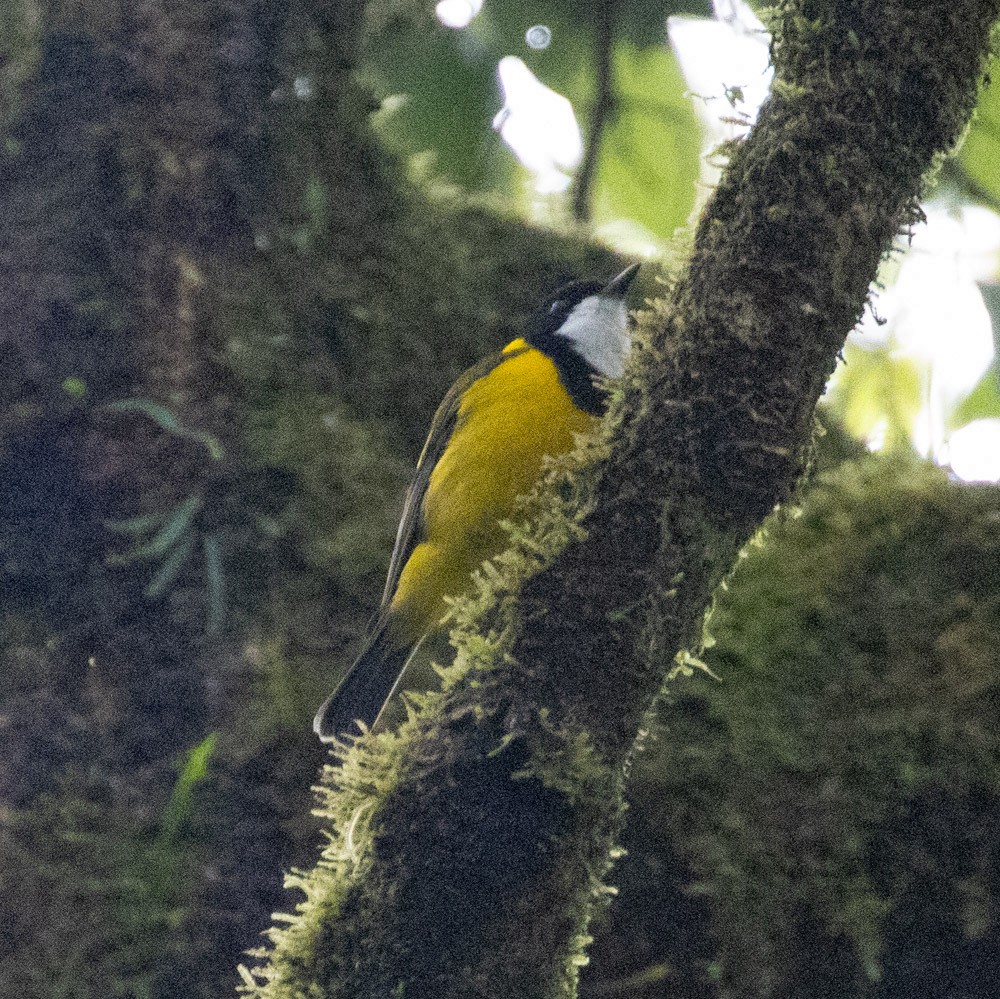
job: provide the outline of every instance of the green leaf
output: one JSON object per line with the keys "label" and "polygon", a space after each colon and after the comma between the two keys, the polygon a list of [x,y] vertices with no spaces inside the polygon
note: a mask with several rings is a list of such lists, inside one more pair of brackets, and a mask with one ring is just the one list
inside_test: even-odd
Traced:
{"label": "green leaf", "polygon": [[105,520],[102,525],[108,530],[115,533],[124,534],[139,535],[147,533],[159,527],[170,514],[170,511],[160,511],[152,513],[141,515],[123,520],[115,521]]}
{"label": "green leaf", "polygon": [[317,177],[310,177],[306,183],[303,193],[304,206],[315,228],[321,231],[326,228],[329,221],[329,200],[326,188],[322,181]]}
{"label": "green leaf", "polygon": [[990,317],[994,343],[995,357],[1000,358],[1000,284],[994,283],[980,283],[979,288],[985,306]]}
{"label": "green leaf", "polygon": [[159,839],[162,844],[175,842],[182,825],[189,820],[192,810],[194,789],[207,778],[209,763],[217,745],[218,737],[217,732],[212,732],[203,740],[188,751],[161,819]]}
{"label": "green leaf", "polygon": [[64,379],[62,386],[63,391],[74,399],[81,399],[86,393],[87,388],[85,380],[79,377],[71,376]]}
{"label": "green leaf", "polygon": [[215,436],[199,430],[190,430],[184,427],[183,435],[200,442],[207,450],[213,461],[217,461],[222,460],[225,456],[225,450],[221,442]]}
{"label": "green leaf", "polygon": [[959,154],[959,163],[974,185],[991,200],[994,205],[1000,205],[1000,121],[1000,56],[995,56],[988,65],[988,76],[991,82],[981,91],[973,120]]}
{"label": "green leaf", "polygon": [[[523,60],[532,72],[547,86],[557,91],[574,103],[591,98],[596,89],[594,84],[595,46],[598,31],[592,6],[560,1],[532,2],[504,3],[485,7],[482,15],[473,22],[473,29],[494,38],[496,61],[505,56],[515,56]],[[542,49],[530,48],[526,41],[528,29],[541,24],[551,31],[549,46]],[[665,37],[661,24],[660,41]],[[488,18],[489,30],[485,30]]]}
{"label": "green leaf", "polygon": [[103,409],[112,412],[137,412],[150,418],[166,431],[176,433],[180,431],[181,427],[174,413],[166,406],[146,399],[130,398],[106,404]]}
{"label": "green leaf", "polygon": [[381,98],[393,97],[373,119],[376,129],[390,146],[402,154],[433,153],[433,171],[469,189],[490,190],[510,183],[518,168],[491,127],[492,116],[500,109],[495,67],[502,54],[477,30],[455,31],[439,24],[428,9],[426,17],[411,20],[395,19],[370,41],[363,76]]}
{"label": "green leaf", "polygon": [[867,349],[850,343],[845,350],[846,363],[838,373],[829,401],[830,407],[840,418],[849,432],[863,441],[884,424],[886,447],[910,444],[916,418],[924,400],[926,379],[920,367],[911,359],[894,357],[884,349]]}
{"label": "green leaf", "polygon": [[[582,4],[577,0],[522,0],[516,3],[508,1],[487,3],[472,24],[472,30],[480,30],[487,20],[503,54],[519,56],[550,86],[573,97],[561,88],[570,86],[581,65],[593,65],[592,57],[594,42],[601,30],[597,4]],[[710,17],[712,13],[710,0],[681,0],[674,2],[659,0],[623,0],[615,6],[613,29],[615,43],[623,41],[640,48],[662,48],[666,41],[666,18],[679,14]],[[529,48],[524,40],[528,29],[536,25],[545,25],[553,33],[549,48],[539,50]]]}
{"label": "green leaf", "polygon": [[217,438],[203,431],[189,428],[181,424],[174,413],[166,406],[148,399],[130,398],[106,404],[103,409],[112,412],[136,412],[146,416],[167,432],[180,437],[184,437],[198,441],[207,449],[211,458],[217,461],[225,458],[225,449]]}
{"label": "green leaf", "polygon": [[111,556],[108,560],[109,564],[123,565],[139,561],[155,560],[162,557],[177,544],[179,540],[189,529],[194,517],[203,506],[203,501],[198,497],[189,497],[183,501],[170,513],[166,515],[166,520],[151,541],[122,554]]}
{"label": "green leaf", "polygon": [[678,65],[667,48],[641,49],[620,41],[615,48],[613,61],[615,86],[620,107],[602,142],[594,189],[593,220],[599,226],[622,218],[634,221],[662,240],[671,238],[677,228],[685,224],[693,207],[700,167],[701,132]]}
{"label": "green leaf", "polygon": [[300,252],[307,253],[312,247],[315,241],[322,237],[329,225],[329,195],[323,182],[318,176],[311,176],[306,181],[302,190],[302,200],[305,219],[303,224],[292,230],[290,234],[291,241]]}
{"label": "green leaf", "polygon": [[948,429],[954,431],[976,420],[1000,417],[1000,369],[995,362],[984,374],[976,386],[954,409],[948,416]]}
{"label": "green leaf", "polygon": [[[466,29],[457,31],[438,25],[430,10],[385,18],[367,40],[364,76],[385,102],[373,120],[382,137],[403,155],[431,152],[431,172],[470,189],[502,191],[515,199],[514,181],[522,173],[516,159],[489,126],[500,106],[495,67],[504,56],[518,56],[544,84],[571,100],[583,125],[596,92],[595,53],[599,31],[596,8],[566,0],[526,0],[516,3],[498,1],[485,6]],[[709,13],[707,0],[682,0],[664,4],[649,0],[625,0],[614,23],[613,60],[618,110],[605,132],[592,189],[593,217],[598,227],[624,223],[645,238],[669,239],[691,213],[700,169],[701,133],[683,79],[666,42],[665,18],[672,13]],[[551,32],[551,43],[544,49],[531,49],[524,38],[529,28],[544,24]]]}
{"label": "green leaf", "polygon": [[195,543],[194,538],[189,532],[164,561],[159,570],[144,591],[145,598],[153,600],[161,597],[170,585],[176,580],[193,551]]}
{"label": "green leaf", "polygon": [[[621,37],[637,45],[644,46],[654,46],[665,42],[665,27],[667,16],[684,15],[708,18],[713,16],[712,0],[675,0],[671,3],[665,3],[660,0],[622,0],[618,6]],[[575,0],[568,0],[571,7],[578,10],[581,5]]]}
{"label": "green leaf", "polygon": [[221,544],[217,535],[213,533],[203,538],[203,549],[206,585],[206,634],[213,637],[221,633],[225,616],[225,578],[224,567],[221,555]]}

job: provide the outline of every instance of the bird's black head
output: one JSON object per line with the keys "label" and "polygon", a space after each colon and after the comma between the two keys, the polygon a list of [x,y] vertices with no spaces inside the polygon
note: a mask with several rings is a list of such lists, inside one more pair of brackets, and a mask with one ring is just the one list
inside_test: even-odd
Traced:
{"label": "bird's black head", "polygon": [[527,339],[530,344],[553,359],[563,384],[578,406],[591,413],[601,413],[605,405],[605,394],[594,385],[594,376],[617,377],[621,375],[629,346],[628,317],[623,298],[640,265],[632,265],[608,283],[596,281],[575,281],[561,287],[549,297],[536,318]]}
{"label": "bird's black head", "polygon": [[556,335],[574,308],[588,297],[599,294],[604,286],[604,282],[577,280],[563,285],[550,295],[546,300],[536,319],[538,335],[542,337]]}

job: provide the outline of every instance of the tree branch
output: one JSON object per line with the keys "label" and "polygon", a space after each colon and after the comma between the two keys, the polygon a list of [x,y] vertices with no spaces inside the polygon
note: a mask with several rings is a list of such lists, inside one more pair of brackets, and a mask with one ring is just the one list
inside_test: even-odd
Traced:
{"label": "tree branch", "polygon": [[597,21],[595,43],[595,73],[597,93],[590,111],[584,156],[575,180],[572,201],[573,216],[579,221],[588,221],[591,214],[590,198],[604,131],[616,108],[617,102],[614,94],[612,56],[614,28],[618,4],[609,0],[595,5],[594,12]]}
{"label": "tree branch", "polygon": [[[955,142],[971,111],[999,0],[784,0],[773,13],[775,85],[751,136],[733,151],[729,168],[698,226],[690,267],[642,319],[637,352],[610,420],[609,452],[594,474],[593,499],[579,529],[570,490],[540,503],[538,525],[530,537],[522,534],[477,598],[459,605],[458,659],[445,695],[396,735],[365,740],[328,779],[327,810],[340,830],[318,870],[299,880],[307,898],[290,924],[272,933],[275,949],[250,992],[269,999],[319,992],[328,996],[522,996],[572,995],[594,901],[599,900],[621,814],[624,778],[637,736],[678,650],[697,646],[709,597],[769,510],[789,498],[809,453],[814,406],[846,336],[861,314],[873,278],[897,231],[916,222],[923,174]],[[569,540],[543,572],[528,574]]]}

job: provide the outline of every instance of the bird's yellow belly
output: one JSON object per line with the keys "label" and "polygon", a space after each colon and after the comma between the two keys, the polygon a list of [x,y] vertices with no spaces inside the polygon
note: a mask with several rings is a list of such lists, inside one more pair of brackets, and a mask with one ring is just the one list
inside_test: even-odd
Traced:
{"label": "bird's yellow belly", "polygon": [[[529,493],[539,478],[545,457],[564,453],[574,446],[574,435],[590,429],[595,418],[576,407],[558,379],[556,365],[544,354],[532,348],[510,357],[470,386],[466,393],[449,444],[431,474],[422,509],[423,519],[422,541],[414,549],[402,571],[390,609],[404,640],[413,641],[436,626],[447,610],[443,597],[458,595],[468,588],[472,571],[506,547],[507,536],[498,523],[514,514],[518,497]],[[524,347],[523,341],[515,341],[506,351]]]}

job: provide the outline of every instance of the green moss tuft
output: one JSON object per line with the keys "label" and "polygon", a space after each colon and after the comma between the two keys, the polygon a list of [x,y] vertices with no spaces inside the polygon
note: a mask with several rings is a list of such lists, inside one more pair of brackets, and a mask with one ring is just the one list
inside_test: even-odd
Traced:
{"label": "green moss tuft", "polygon": [[[1000,814],[1000,743],[994,709],[1000,698],[1000,489],[950,483],[943,472],[910,458],[868,458],[821,477],[798,511],[771,524],[765,544],[748,547],[725,592],[720,594],[712,628],[717,643],[704,656],[721,683],[697,675],[679,687],[676,699],[663,713],[665,730],[640,758],[634,786],[640,825],[660,826],[693,874],[692,890],[705,899],[713,916],[727,995],[759,998],[798,990],[817,995],[838,980],[840,996],[865,995],[866,981],[894,974],[938,946],[953,947],[957,963],[964,940],[1000,941],[1000,886],[995,877],[995,850],[987,830]],[[906,937],[904,927],[922,919],[940,922]]]}

